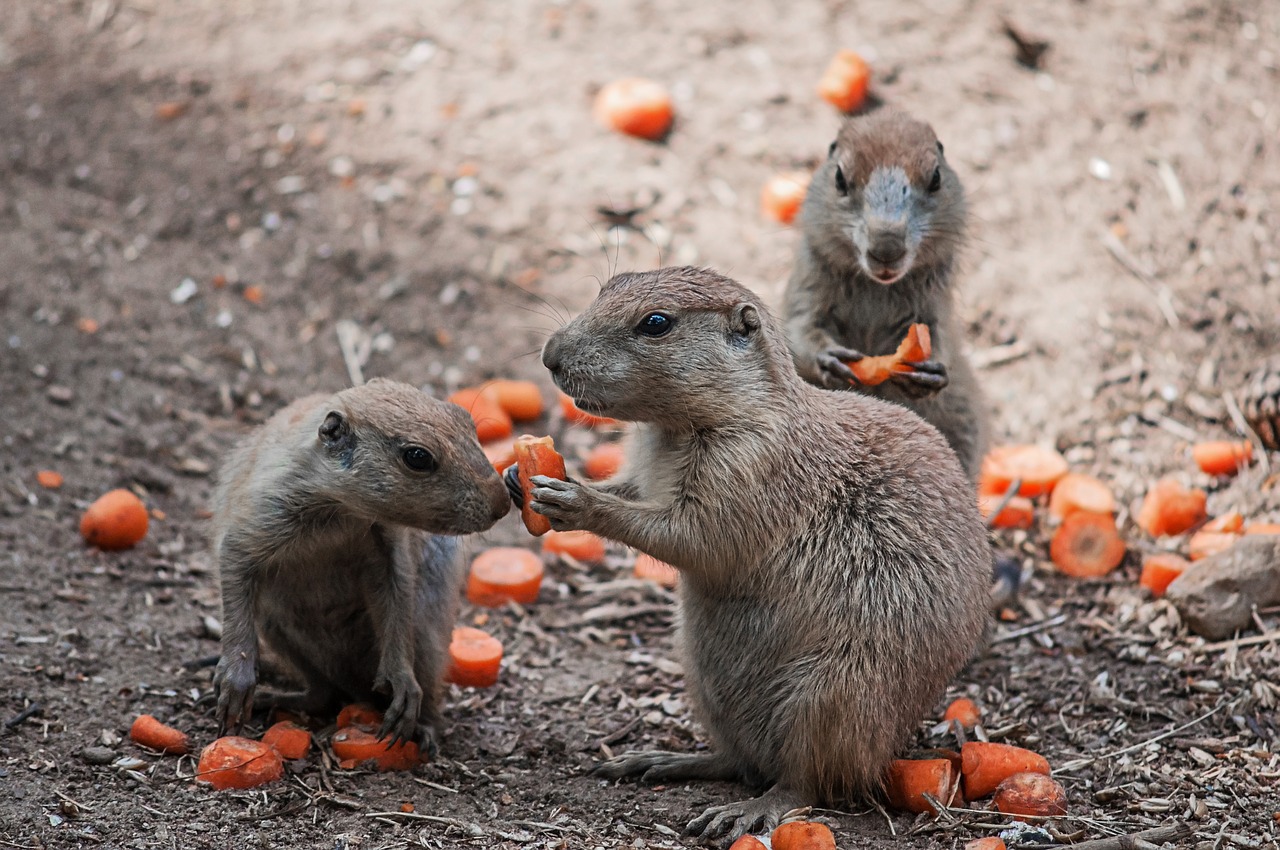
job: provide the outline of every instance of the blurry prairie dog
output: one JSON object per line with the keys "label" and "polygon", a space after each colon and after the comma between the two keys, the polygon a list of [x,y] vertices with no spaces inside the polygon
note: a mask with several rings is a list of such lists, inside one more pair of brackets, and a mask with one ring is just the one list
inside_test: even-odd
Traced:
{"label": "blurry prairie dog", "polygon": [[[959,255],[965,240],[966,206],[962,184],[943,156],[943,147],[930,127],[897,110],[883,109],[844,122],[828,157],[812,178],[801,212],[802,239],[783,302],[787,333],[798,371],[808,381],[832,389],[856,389],[907,406],[938,428],[954,449],[970,478],[976,480],[987,442],[989,409],[969,362],[960,349],[961,330],[952,308]],[[928,324],[932,337],[933,360],[876,387],[858,386],[845,362],[865,356],[892,353],[913,323]]]}
{"label": "blurry prairie dog", "polygon": [[976,647],[984,631],[991,557],[970,484],[942,436],[918,416],[866,394],[828,392],[805,383],[795,371],[783,332],[754,294],[710,270],[671,268],[612,277],[591,307],[548,339],[542,356],[556,383],[587,412],[638,422],[623,480],[595,486],[535,476],[531,505],[558,529],[584,529],[637,548],[673,565],[681,572],[681,646],[689,696],[713,743],[709,754],[642,753],[623,755],[598,768],[608,778],[638,775],[649,781],[734,780],[766,789],[755,801],[711,808],[688,827],[706,838],[767,830],[792,807],[845,801],[879,789],[885,769]]}
{"label": "blurry prairie dog", "polygon": [[339,701],[373,701],[386,707],[383,733],[434,748],[444,661],[459,602],[461,575],[455,535],[486,530],[510,510],[507,492],[477,443],[473,421],[461,407],[436,400],[407,384],[377,378],[360,387],[300,399],[280,411],[235,449],[223,468],[214,503],[214,544],[221,575],[223,615],[222,655],[215,672],[218,726],[234,733],[251,714],[260,640],[300,674],[307,690],[280,703],[312,714],[335,708]]}

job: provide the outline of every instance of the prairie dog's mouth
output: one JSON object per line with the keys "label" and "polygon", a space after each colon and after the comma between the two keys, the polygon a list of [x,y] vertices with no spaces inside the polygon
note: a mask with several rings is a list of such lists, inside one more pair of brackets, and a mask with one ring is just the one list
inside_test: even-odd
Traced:
{"label": "prairie dog's mouth", "polygon": [[903,263],[886,266],[874,263],[868,263],[866,269],[871,277],[876,281],[884,285],[888,285],[896,282],[902,278],[907,273],[907,264]]}
{"label": "prairie dog's mouth", "polygon": [[594,400],[577,396],[571,396],[574,403],[579,409],[589,413],[598,414],[605,412],[607,409],[607,405]]}

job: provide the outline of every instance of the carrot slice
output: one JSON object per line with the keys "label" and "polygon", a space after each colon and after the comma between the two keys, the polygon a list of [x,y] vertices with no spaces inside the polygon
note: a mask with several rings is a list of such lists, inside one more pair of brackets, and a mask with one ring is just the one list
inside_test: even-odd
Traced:
{"label": "carrot slice", "polygon": [[353,727],[362,728],[371,731],[379,728],[383,722],[383,712],[366,703],[355,703],[343,707],[337,717],[336,725],[338,729]]}
{"label": "carrot slice", "polygon": [[561,392],[559,396],[560,406],[563,417],[571,423],[594,428],[614,425],[618,424],[618,420],[607,417],[597,416],[582,410],[578,407],[570,396]]}
{"label": "carrot slice", "polygon": [[1194,562],[1230,549],[1239,540],[1242,535],[1231,533],[1207,531],[1203,529],[1191,535],[1188,541],[1188,557]]}
{"label": "carrot slice", "polygon": [[535,536],[540,536],[551,529],[550,519],[532,510],[531,477],[542,475],[563,480],[567,478],[563,457],[556,452],[551,436],[538,438],[527,435],[523,435],[515,441],[514,450],[518,467],[518,477],[524,496],[521,517],[528,531]]}
{"label": "carrot slice", "polygon": [[762,212],[768,218],[783,224],[789,224],[793,222],[802,205],[811,177],[808,172],[796,171],[789,171],[774,175],[763,185],[760,201]]}
{"label": "carrot slice", "polygon": [[1067,814],[1067,796],[1061,785],[1050,777],[1037,772],[1017,773],[1005,779],[996,790],[993,802],[997,810],[1005,814],[1043,816],[1055,816]]}
{"label": "carrot slice", "polygon": [[198,763],[195,778],[199,781],[207,782],[217,790],[253,788],[280,779],[283,774],[283,761],[279,752],[264,743],[237,736],[228,736],[217,739],[202,750]]}
{"label": "carrot slice", "polygon": [[44,489],[58,489],[64,484],[64,478],[60,473],[50,470],[41,470],[36,473],[37,483]]}
{"label": "carrot slice", "polygon": [[911,324],[907,334],[893,354],[869,357],[846,364],[860,383],[867,386],[875,386],[888,380],[896,373],[912,371],[913,365],[928,360],[932,353],[931,339],[928,325],[921,323]]}
{"label": "carrot slice", "polygon": [[544,404],[541,392],[537,384],[531,381],[497,379],[486,384],[486,391],[491,394],[498,405],[515,421],[526,421],[538,419],[543,414]]}
{"label": "carrot slice", "polygon": [[1244,516],[1238,512],[1230,512],[1209,520],[1201,527],[1201,531],[1232,533],[1240,533],[1244,527]]}
{"label": "carrot slice", "polygon": [[978,507],[983,517],[988,520],[990,526],[997,528],[1030,528],[1034,521],[1034,505],[1031,500],[1022,496],[1014,496],[993,520],[990,513],[1003,498],[1000,494],[978,492]]}
{"label": "carrot slice", "polygon": [[461,686],[480,687],[489,687],[497,682],[504,647],[500,641],[481,630],[469,627],[457,627],[453,631],[449,648],[450,662],[447,679]]}
{"label": "carrot slice", "polygon": [[270,726],[263,735],[262,742],[275,748],[285,760],[292,760],[305,758],[311,747],[311,735],[310,731],[295,723],[287,721],[283,721]]}
{"label": "carrot slice", "polygon": [[679,575],[677,569],[645,553],[638,553],[633,571],[636,578],[648,580],[669,588],[677,586]]}
{"label": "carrot slice", "polygon": [[1076,512],[1067,517],[1055,532],[1050,544],[1050,557],[1061,573],[1078,578],[1096,578],[1107,574],[1120,564],[1124,557],[1126,549],[1113,520],[1109,515]]}
{"label": "carrot slice", "polygon": [[957,778],[954,774],[952,763],[949,759],[897,759],[890,764],[885,788],[890,805],[901,811],[931,813],[935,811],[934,806],[924,797],[925,793],[931,794],[945,805],[949,805],[956,790]]}
{"label": "carrot slice", "polygon": [[1001,838],[994,836],[989,836],[969,841],[965,844],[963,850],[1007,850],[1005,842]]}
{"label": "carrot slice", "polygon": [[376,734],[357,727],[349,727],[336,731],[331,740],[331,747],[343,767],[369,763],[379,771],[408,770],[423,761],[417,743],[412,741],[391,742],[389,738],[379,738]]}
{"label": "carrot slice", "polygon": [[847,113],[856,111],[865,103],[870,85],[871,71],[866,61],[858,54],[851,50],[841,50],[833,58],[820,79],[817,90],[819,96],[840,110]]}
{"label": "carrot slice", "polygon": [[729,850],[768,850],[765,844],[753,835],[742,835],[729,846]]}
{"label": "carrot slice", "polygon": [[1175,554],[1169,553],[1156,553],[1149,556],[1144,560],[1139,580],[1140,585],[1149,589],[1155,598],[1163,595],[1169,585],[1191,565],[1189,561]]}
{"label": "carrot slice", "polygon": [[530,550],[518,547],[493,547],[482,552],[473,559],[469,573],[466,594],[469,602],[486,607],[499,607],[512,600],[525,605],[536,601],[544,571],[543,561]]}
{"label": "carrot slice", "polygon": [[605,127],[629,135],[653,141],[661,140],[669,131],[674,118],[674,110],[671,99],[664,86],[654,81],[642,78],[624,78],[607,84],[601,88],[596,97],[593,110],[596,120]]}
{"label": "carrot slice", "polygon": [[836,846],[834,836],[829,827],[822,823],[803,821],[792,821],[778,826],[771,834],[770,844],[773,850],[836,850]]}
{"label": "carrot slice", "polygon": [[620,469],[625,459],[625,453],[621,444],[617,443],[602,443],[591,450],[584,461],[583,468],[587,477],[593,480],[603,480],[613,477]]}
{"label": "carrot slice", "polygon": [[1147,493],[1134,521],[1150,536],[1176,535],[1183,533],[1205,519],[1207,495],[1203,490],[1185,488],[1174,479],[1166,478],[1157,482]]}
{"label": "carrot slice", "polygon": [[1193,459],[1202,471],[1209,475],[1222,476],[1235,475],[1242,468],[1252,462],[1253,454],[1253,444],[1247,441],[1210,441],[1198,443],[1192,447]]}
{"label": "carrot slice", "polygon": [[981,721],[981,713],[977,705],[970,699],[962,697],[953,701],[947,708],[943,716],[944,721],[958,720],[963,728],[970,730],[977,726]]}
{"label": "carrot slice", "polygon": [[145,537],[150,522],[145,505],[133,492],[123,489],[115,489],[104,494],[91,504],[82,516],[79,529],[84,540],[91,545],[103,550],[119,550],[131,548]]}
{"label": "carrot slice", "polygon": [[514,447],[514,439],[506,439],[482,445],[482,449],[493,467],[500,474],[516,463]]}
{"label": "carrot slice", "polygon": [[553,530],[542,537],[542,553],[554,555],[566,555],[584,563],[603,563],[606,551],[604,539],[590,532],[581,530],[557,532]]}
{"label": "carrot slice", "polygon": [[1280,534],[1280,523],[1251,523],[1244,528],[1243,533],[1246,535],[1271,534]]}
{"label": "carrot slice", "polygon": [[1068,466],[1064,457],[1055,451],[1029,444],[1000,446],[990,450],[983,461],[981,471],[983,488],[991,492],[1004,493],[1017,478],[1022,480],[1018,495],[1031,498],[1051,492],[1057,482],[1067,474]]}
{"label": "carrot slice", "polygon": [[168,754],[184,755],[190,752],[190,740],[186,733],[165,724],[148,714],[144,714],[137,717],[131,726],[129,736],[135,743],[153,750]]}
{"label": "carrot slice", "polygon": [[485,443],[510,437],[514,429],[512,418],[499,404],[493,391],[489,384],[481,387],[471,387],[460,389],[449,396],[447,400],[460,406],[469,412],[475,422],[478,440]]}
{"label": "carrot slice", "polygon": [[1075,512],[1080,511],[1111,516],[1115,512],[1116,504],[1110,487],[1099,479],[1092,476],[1078,473],[1067,473],[1053,487],[1048,506],[1049,514],[1058,519],[1063,519]]}
{"label": "carrot slice", "polygon": [[1049,763],[1044,757],[1032,751],[1016,746],[991,742],[972,741],[964,744],[961,749],[962,771],[966,799],[975,800],[993,792],[1002,781],[1017,773],[1032,772],[1048,775],[1050,771]]}

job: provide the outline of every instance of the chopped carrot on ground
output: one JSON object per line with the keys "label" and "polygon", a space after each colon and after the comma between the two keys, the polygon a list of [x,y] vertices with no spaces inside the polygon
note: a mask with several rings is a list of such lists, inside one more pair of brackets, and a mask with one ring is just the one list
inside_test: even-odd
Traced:
{"label": "chopped carrot on ground", "polygon": [[504,439],[482,445],[482,449],[493,467],[500,474],[516,463],[514,447],[514,439]]}
{"label": "chopped carrot on ground", "polygon": [[80,524],[80,534],[86,542],[103,550],[119,550],[131,548],[144,538],[148,528],[149,518],[145,505],[136,495],[126,489],[115,489],[104,494],[91,504],[82,516]]}
{"label": "chopped carrot on ground", "polygon": [[1033,772],[1048,775],[1050,771],[1049,763],[1044,757],[1032,751],[1016,746],[991,742],[973,741],[964,744],[961,749],[962,771],[965,795],[970,801],[991,794],[1001,782],[1016,773]]}
{"label": "chopped carrot on ground", "polygon": [[1190,562],[1178,555],[1171,553],[1156,553],[1145,557],[1139,580],[1140,585],[1149,589],[1156,598],[1163,595],[1170,584],[1191,566]]}
{"label": "chopped carrot on ground", "polygon": [[593,110],[596,120],[605,127],[629,135],[653,141],[661,140],[669,131],[674,118],[674,110],[671,98],[664,86],[654,81],[642,78],[624,78],[607,84],[601,88],[596,97]]}
{"label": "chopped carrot on ground", "polygon": [[750,835],[743,835],[736,840],[730,845],[729,850],[769,850],[764,843],[754,836]]}
{"label": "chopped carrot on ground", "polygon": [[768,218],[784,224],[792,223],[801,207],[811,178],[809,172],[789,171],[776,174],[766,181],[761,192],[761,208],[764,215]]}
{"label": "chopped carrot on ground", "polygon": [[1198,443],[1192,447],[1193,458],[1201,470],[1207,474],[1219,476],[1234,475],[1253,460],[1253,444],[1247,441],[1210,441]]}
{"label": "chopped carrot on ground", "polygon": [[912,371],[913,365],[926,361],[932,356],[931,338],[928,326],[922,323],[911,324],[907,334],[893,354],[867,357],[846,364],[861,385],[874,386],[889,380],[894,374]]}
{"label": "chopped carrot on ground", "polygon": [[473,559],[469,573],[466,594],[471,603],[488,607],[499,607],[511,600],[525,605],[536,601],[544,572],[543,562],[539,556],[527,549],[519,547],[493,547],[482,552]]}
{"label": "chopped carrot on ground", "polygon": [[1135,518],[1136,523],[1150,536],[1176,535],[1183,533],[1205,519],[1207,495],[1203,490],[1185,488],[1171,477],[1159,480],[1147,493]]}
{"label": "chopped carrot on ground", "polygon": [[391,742],[390,738],[379,738],[376,734],[357,727],[349,727],[336,731],[331,740],[331,746],[342,767],[354,767],[364,763],[369,763],[380,771],[408,770],[423,761],[417,743],[412,741]]}
{"label": "chopped carrot on ground", "polygon": [[619,471],[625,459],[625,451],[620,443],[602,443],[591,450],[586,457],[583,464],[583,469],[588,478],[595,480],[604,480],[612,477]]}
{"label": "chopped carrot on ground", "polygon": [[262,738],[262,742],[275,748],[285,760],[293,760],[305,758],[311,748],[311,734],[309,730],[295,723],[288,721],[282,721],[276,723],[266,730]]}
{"label": "chopped carrot on ground", "polygon": [[1280,523],[1249,523],[1243,530],[1244,535],[1273,534],[1280,534]]}
{"label": "chopped carrot on ground", "polygon": [[969,841],[965,844],[963,850],[1006,850],[1006,844],[1001,838],[994,836],[989,836]]}
{"label": "chopped carrot on ground", "polygon": [[858,54],[851,50],[841,50],[832,59],[819,82],[817,91],[822,98],[840,110],[847,113],[855,112],[865,103],[870,85],[871,71],[867,62]]}
{"label": "chopped carrot on ground", "polygon": [[144,714],[137,717],[130,728],[130,738],[137,744],[162,753],[183,755],[191,751],[189,737],[181,731],[158,721],[154,716]]}
{"label": "chopped carrot on ground", "polygon": [[981,515],[987,520],[990,527],[1011,529],[1018,528],[1030,528],[1034,521],[1034,505],[1030,499],[1022,496],[1013,496],[999,514],[991,519],[991,513],[1004,497],[1000,494],[978,492],[978,504]]}
{"label": "chopped carrot on ground", "polygon": [[552,438],[548,436],[537,438],[527,435],[523,435],[515,441],[514,450],[518,467],[518,476],[524,498],[521,516],[527,530],[536,537],[551,530],[550,519],[533,510],[531,492],[532,488],[531,479],[535,476],[541,475],[563,480],[567,478],[563,457],[556,452]]}
{"label": "chopped carrot on ground", "polygon": [[1232,533],[1242,532],[1244,527],[1244,516],[1238,512],[1230,512],[1209,520],[1201,527],[1201,531]]}
{"label": "chopped carrot on ground", "polygon": [[981,471],[982,478],[981,487],[986,492],[1005,492],[1015,480],[1021,479],[1019,495],[1031,498],[1051,492],[1057,482],[1068,473],[1067,461],[1060,453],[1034,445],[1024,444],[1001,446],[991,449],[983,460]]}
{"label": "chopped carrot on ground", "polygon": [[502,642],[481,630],[468,627],[457,627],[453,631],[449,648],[450,662],[447,679],[461,686],[488,687],[497,682],[503,651]]}
{"label": "chopped carrot on ground", "polygon": [[561,412],[566,421],[588,427],[604,427],[618,424],[618,420],[607,417],[598,416],[579,409],[571,397],[561,392],[559,397]]}
{"label": "chopped carrot on ground", "polygon": [[996,809],[1004,814],[1040,816],[1056,816],[1065,814],[1067,810],[1067,796],[1061,785],[1050,777],[1039,772],[1025,772],[1015,774],[1002,781],[996,790],[993,801]]}
{"label": "chopped carrot on ground", "polygon": [[58,489],[64,484],[64,479],[62,475],[56,471],[46,470],[41,470],[36,473],[37,483],[44,489]]}
{"label": "chopped carrot on ground", "polygon": [[400,812],[407,814],[413,813],[415,811],[415,807],[413,803],[409,802],[406,802],[401,804],[399,808]]}
{"label": "chopped carrot on ground", "polygon": [[945,806],[951,804],[958,780],[954,773],[952,761],[945,759],[897,759],[890,764],[885,788],[890,805],[899,811],[931,813],[935,812],[934,805],[923,795],[930,794]]}
{"label": "chopped carrot on ground", "polygon": [[1226,551],[1236,544],[1242,535],[1234,533],[1207,531],[1203,529],[1191,535],[1188,541],[1188,555],[1191,561],[1197,561],[1215,554]]}
{"label": "chopped carrot on ground", "polygon": [[1078,511],[1100,514],[1111,515],[1115,513],[1116,503],[1110,487],[1096,477],[1078,473],[1067,473],[1053,487],[1048,506],[1050,515],[1060,520]]}
{"label": "chopped carrot on ground", "polygon": [[971,730],[981,722],[981,713],[977,705],[970,699],[962,697],[953,701],[947,708],[944,714],[944,721],[957,720],[964,729]]}
{"label": "chopped carrot on ground", "polygon": [[605,540],[590,532],[582,530],[557,532],[553,530],[542,537],[542,553],[547,554],[555,554],[566,555],[584,563],[602,563],[606,554]]}
{"label": "chopped carrot on ground", "polygon": [[645,553],[638,553],[635,563],[633,573],[636,578],[648,580],[669,588],[677,586],[679,574],[676,568]]}
{"label": "chopped carrot on ground", "polygon": [[343,707],[337,717],[336,726],[340,729],[351,727],[357,727],[372,730],[379,728],[383,722],[384,718],[383,712],[365,703],[354,703]]}
{"label": "chopped carrot on ground", "polygon": [[793,821],[779,825],[771,834],[770,843],[773,850],[836,850],[834,835],[825,824],[807,821]]}
{"label": "chopped carrot on ground", "polygon": [[524,421],[535,420],[542,415],[544,404],[541,392],[537,384],[531,381],[525,381],[500,379],[489,382],[486,386],[486,391],[491,394],[498,405],[515,421]]}
{"label": "chopped carrot on ground", "polygon": [[1055,532],[1051,540],[1050,553],[1051,559],[1061,573],[1078,578],[1096,578],[1107,574],[1120,564],[1125,555],[1126,547],[1116,528],[1114,519],[1109,515],[1075,512],[1067,517]]}
{"label": "chopped carrot on ground", "polygon": [[218,790],[253,788],[280,779],[283,774],[283,761],[279,752],[264,743],[237,736],[220,737],[204,748],[198,762],[195,779],[208,783]]}
{"label": "chopped carrot on ground", "polygon": [[492,389],[487,385],[480,387],[471,387],[460,389],[449,396],[447,400],[462,407],[471,415],[476,426],[477,436],[481,444],[510,437],[514,429],[512,418],[499,404]]}

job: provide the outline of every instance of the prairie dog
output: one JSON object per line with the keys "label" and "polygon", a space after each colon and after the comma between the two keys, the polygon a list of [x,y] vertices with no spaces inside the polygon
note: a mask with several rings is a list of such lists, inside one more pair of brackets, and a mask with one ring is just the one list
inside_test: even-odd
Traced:
{"label": "prairie dog", "polygon": [[455,535],[486,530],[511,509],[504,485],[480,449],[471,417],[460,407],[436,400],[408,384],[377,379],[330,396],[313,395],[291,403],[243,441],[226,461],[214,499],[214,545],[220,569],[223,613],[222,655],[215,672],[218,726],[234,733],[251,714],[261,640],[302,676],[306,690],[280,703],[312,714],[335,708],[339,700],[371,700],[386,707],[383,734],[434,749],[444,660],[458,607],[461,578]]}
{"label": "prairie dog", "polygon": [[[883,109],[845,122],[809,186],[801,213],[802,238],[784,300],[787,333],[798,371],[807,381],[832,389],[854,389],[907,406],[939,429],[957,454],[970,478],[976,481],[989,434],[988,407],[969,362],[960,349],[961,331],[952,306],[959,253],[965,244],[966,204],[960,180],[945,160],[943,147],[929,126],[895,110]],[[858,385],[846,363],[864,356],[892,353],[912,323],[926,323],[931,333],[934,359],[875,388]]]}
{"label": "prairie dog", "polygon": [[612,277],[589,309],[548,338],[541,357],[557,383],[584,411],[639,422],[629,453],[627,480],[597,486],[536,476],[530,498],[556,529],[585,529],[648,553],[680,569],[680,644],[692,706],[713,740],[709,754],[638,753],[619,756],[597,769],[608,778],[641,775],[646,781],[733,780],[766,789],[753,801],[711,808],[687,827],[704,838],[768,830],[792,807],[835,803],[878,790],[887,766],[977,646],[985,629],[991,555],[969,481],[939,431],[911,412],[863,394],[826,392],[803,381],[794,368],[783,332],[755,294],[715,272],[688,267]]}

